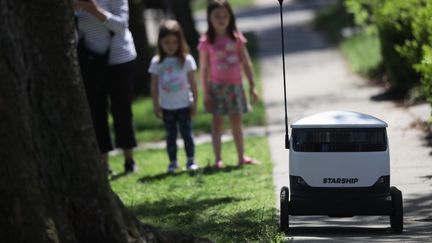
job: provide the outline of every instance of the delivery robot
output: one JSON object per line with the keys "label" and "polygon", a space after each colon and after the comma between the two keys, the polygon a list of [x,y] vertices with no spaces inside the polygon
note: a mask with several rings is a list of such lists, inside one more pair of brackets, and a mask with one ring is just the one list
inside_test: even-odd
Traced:
{"label": "delivery robot", "polygon": [[390,185],[390,166],[388,138],[386,132],[387,123],[375,117],[362,113],[346,111],[332,111],[324,112],[305,117],[291,124],[291,137],[288,133],[288,124],[285,69],[282,0],[278,0],[280,5],[280,12],[282,47],[285,115],[285,148],[289,149],[289,187],[283,186],[280,193],[280,229],[286,232],[289,228],[289,215],[326,215],[332,217],[350,217],[358,215],[380,215],[389,216],[391,229],[396,233],[401,233],[403,229],[403,204],[401,191]]}
{"label": "delivery robot", "polygon": [[289,215],[326,215],[332,217],[351,217],[357,215],[389,215],[392,232],[401,233],[403,229],[403,213],[402,192],[395,187],[390,187],[390,165],[388,139],[386,132],[387,123],[370,115],[356,112],[342,111],[328,111],[305,117],[291,124],[291,136],[289,140],[289,187],[282,187],[280,194],[280,227],[284,232],[289,229]]}

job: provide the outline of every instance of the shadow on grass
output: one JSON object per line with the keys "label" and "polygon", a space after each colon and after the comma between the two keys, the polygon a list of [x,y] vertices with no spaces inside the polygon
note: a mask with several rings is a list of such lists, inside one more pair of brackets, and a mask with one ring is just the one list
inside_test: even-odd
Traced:
{"label": "shadow on grass", "polygon": [[174,221],[181,224],[182,218],[179,214],[187,213],[191,214],[198,213],[204,210],[218,205],[225,204],[233,203],[241,200],[240,198],[230,197],[220,197],[218,198],[210,198],[199,200],[192,199],[184,200],[163,199],[155,202],[151,203],[142,204],[138,206],[134,206],[133,210],[137,216],[156,217],[162,216],[169,221]]}
{"label": "shadow on grass", "polygon": [[237,166],[225,166],[225,167],[221,169],[217,169],[214,167],[210,166],[206,166],[195,171],[188,171],[186,170],[173,173],[163,173],[150,176],[146,176],[139,179],[139,182],[144,183],[161,180],[165,179],[169,177],[176,177],[181,176],[187,174],[191,176],[202,175],[210,175],[218,173],[229,173],[232,171],[241,169],[241,167]]}
{"label": "shadow on grass", "polygon": [[215,197],[217,198],[178,200],[174,199],[165,199],[151,203],[140,204],[132,208],[134,214],[140,218],[144,218],[148,220],[154,219],[160,222],[158,226],[169,232],[187,232],[202,237],[207,237],[217,242],[232,242],[256,240],[266,238],[271,240],[275,231],[268,230],[269,225],[276,227],[276,222],[273,217],[274,213],[274,209],[251,210],[237,211],[230,214],[222,213],[219,210],[211,208],[228,204],[234,204],[242,201],[246,199],[234,197]]}
{"label": "shadow on grass", "polygon": [[123,177],[127,175],[127,173],[123,172],[121,173],[117,173],[113,175],[112,174],[109,178],[110,181],[114,181]]}
{"label": "shadow on grass", "polygon": [[126,176],[130,175],[134,175],[132,174],[137,173],[136,171],[134,172],[122,172],[118,173],[114,172],[113,174],[109,176],[109,180],[112,181],[114,181]]}

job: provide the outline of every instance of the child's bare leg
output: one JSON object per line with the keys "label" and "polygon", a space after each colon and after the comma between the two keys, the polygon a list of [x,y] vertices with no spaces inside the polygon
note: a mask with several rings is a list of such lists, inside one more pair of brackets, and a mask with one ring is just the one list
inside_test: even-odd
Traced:
{"label": "child's bare leg", "polygon": [[216,162],[221,160],[221,138],[223,130],[224,120],[223,116],[217,115],[213,115],[212,128],[212,143]]}
{"label": "child's bare leg", "polygon": [[239,164],[243,162],[244,156],[244,146],[243,133],[242,118],[242,114],[238,113],[240,114],[232,114],[229,116],[231,125],[232,133],[236,147],[237,152],[238,156],[238,162]]}

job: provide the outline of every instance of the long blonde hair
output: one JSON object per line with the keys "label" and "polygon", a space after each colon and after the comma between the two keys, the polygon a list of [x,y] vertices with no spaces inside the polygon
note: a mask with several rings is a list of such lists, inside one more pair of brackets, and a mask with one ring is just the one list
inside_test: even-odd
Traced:
{"label": "long blonde hair", "polygon": [[189,48],[185,39],[182,28],[181,27],[177,21],[173,20],[165,20],[161,25],[159,31],[157,47],[157,51],[159,56],[159,63],[160,63],[164,60],[167,55],[164,51],[161,44],[161,40],[165,37],[169,35],[173,35],[177,38],[179,46],[175,54],[175,55],[179,60],[182,67],[184,63],[186,58],[186,55],[189,54]]}

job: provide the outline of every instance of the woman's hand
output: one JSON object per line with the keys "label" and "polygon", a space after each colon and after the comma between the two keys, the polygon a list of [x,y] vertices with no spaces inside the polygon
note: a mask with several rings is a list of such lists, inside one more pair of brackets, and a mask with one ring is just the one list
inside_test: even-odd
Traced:
{"label": "woman's hand", "polygon": [[76,0],[78,1],[74,1],[73,6],[74,10],[79,11],[84,11],[88,13],[93,15],[101,21],[105,21],[106,17],[105,12],[97,3],[95,0]]}
{"label": "woman's hand", "polygon": [[97,3],[93,0],[77,0],[73,2],[73,6],[75,10],[88,12],[89,13],[94,12],[97,7],[98,7]]}

